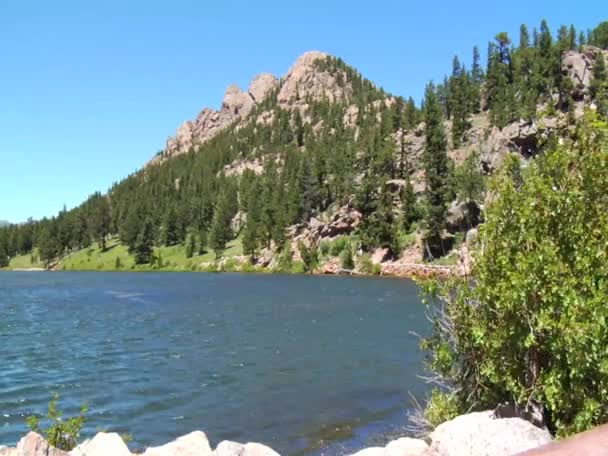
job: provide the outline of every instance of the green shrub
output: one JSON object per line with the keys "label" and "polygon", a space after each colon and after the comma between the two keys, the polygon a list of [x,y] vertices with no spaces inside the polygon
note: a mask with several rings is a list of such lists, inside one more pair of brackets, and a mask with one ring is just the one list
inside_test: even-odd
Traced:
{"label": "green shrub", "polygon": [[276,272],[291,273],[293,268],[293,262],[292,255],[291,244],[288,240],[284,246],[280,254],[276,268]]}
{"label": "green shrub", "polygon": [[380,275],[381,271],[381,265],[373,263],[371,257],[368,253],[363,253],[359,258],[358,263],[359,271],[364,274],[375,275]]}
{"label": "green shrub", "polygon": [[427,427],[433,429],[439,425],[454,418],[459,415],[460,409],[456,395],[448,392],[441,391],[438,389],[433,389],[424,411],[424,420]]}
{"label": "green shrub", "polygon": [[337,257],[348,247],[350,248],[349,238],[342,236],[337,238],[331,243],[330,250],[330,255]]}
{"label": "green shrub", "polygon": [[304,264],[305,272],[313,273],[317,267],[319,262],[319,255],[317,246],[313,245],[309,247],[305,245],[302,241],[299,241],[298,247],[303,264]]}
{"label": "green shrub", "polygon": [[291,272],[292,272],[295,274],[302,274],[306,272],[306,268],[303,262],[299,261],[297,261],[293,263],[293,264]]}
{"label": "green shrub", "polygon": [[349,270],[353,270],[355,266],[353,257],[352,252],[352,248],[348,242],[342,249],[341,254],[340,252],[341,268]]}
{"label": "green shrub", "polygon": [[320,254],[325,257],[326,256],[330,253],[331,246],[331,242],[326,240],[322,241],[321,242],[319,248]]}
{"label": "green shrub", "polygon": [[532,404],[540,404],[547,414],[553,431],[563,437],[608,421],[608,306],[608,162],[607,125],[591,118],[578,126],[574,141],[538,157],[525,169],[520,169],[518,159],[508,158],[504,171],[492,181],[493,200],[488,206],[479,236],[480,249],[477,254],[472,279],[456,279],[444,284],[426,283],[426,291],[441,302],[428,307],[435,314],[433,334],[421,344],[428,350],[430,367],[444,384],[453,384],[458,392],[455,400],[462,410],[493,408],[499,403],[510,401],[524,408]]}
{"label": "green shrub", "polygon": [[27,418],[26,422],[29,428],[33,431],[44,435],[49,444],[63,451],[70,451],[78,445],[81,430],[85,423],[86,419],[85,415],[87,411],[87,407],[83,405],[78,416],[69,418],[62,418],[62,413],[57,408],[59,396],[56,392],[49,403],[46,419],[48,422],[48,427],[44,429],[40,427],[40,418],[36,416],[31,416]]}

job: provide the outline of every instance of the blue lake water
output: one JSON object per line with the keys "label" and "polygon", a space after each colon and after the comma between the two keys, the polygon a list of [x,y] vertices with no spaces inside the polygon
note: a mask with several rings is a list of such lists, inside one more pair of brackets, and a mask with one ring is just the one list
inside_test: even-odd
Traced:
{"label": "blue lake water", "polygon": [[420,398],[426,390],[418,376],[423,362],[417,339],[410,331],[423,333],[429,329],[415,283],[403,279],[186,273],[96,273],[74,272],[40,273],[0,273],[0,444],[14,444],[25,431],[25,416],[44,412],[53,391],[61,395],[60,408],[73,415],[84,401],[90,408],[85,437],[101,430],[132,433],[131,449],[160,444],[197,429],[205,431],[213,445],[224,439],[262,442],[287,455],[342,454],[403,434],[411,393]]}

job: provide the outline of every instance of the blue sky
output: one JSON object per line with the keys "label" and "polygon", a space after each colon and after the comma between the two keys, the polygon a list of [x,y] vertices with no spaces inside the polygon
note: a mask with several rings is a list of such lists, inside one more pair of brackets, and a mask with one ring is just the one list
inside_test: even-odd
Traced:
{"label": "blue sky", "polygon": [[393,93],[419,99],[429,78],[440,79],[450,70],[454,53],[469,63],[472,46],[477,43],[484,55],[488,40],[503,29],[516,38],[520,22],[537,25],[544,16],[554,31],[562,22],[586,29],[608,18],[599,16],[599,11],[606,11],[603,1],[513,1],[502,3],[483,1],[351,1],[309,0],[305,2],[270,1],[110,0],[81,0],[5,0],[0,8],[0,218],[16,222],[53,215],[64,205],[72,208],[97,189],[105,191],[110,185],[136,170],[161,148],[182,121],[194,117],[204,106],[219,107],[225,88],[233,82],[244,88],[255,74],[266,70],[282,76],[301,53],[316,48],[339,56],[360,70],[364,75]]}

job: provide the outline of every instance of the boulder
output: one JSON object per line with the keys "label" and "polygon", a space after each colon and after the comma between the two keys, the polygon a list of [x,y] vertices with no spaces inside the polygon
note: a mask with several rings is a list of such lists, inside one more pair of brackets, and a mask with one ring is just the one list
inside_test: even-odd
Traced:
{"label": "boulder", "polygon": [[213,452],[213,456],[279,456],[279,454],[267,446],[257,443],[252,443],[242,444],[230,441],[222,441]]}
{"label": "boulder", "polygon": [[485,411],[463,415],[440,425],[431,433],[431,454],[438,456],[507,456],[546,444],[552,441],[550,433],[546,429],[541,429],[522,419],[518,418],[496,419],[493,411]]}
{"label": "boulder", "polygon": [[30,432],[18,442],[16,450],[6,453],[10,455],[23,456],[67,456],[68,453],[53,447],[40,435],[34,432]]}
{"label": "boulder", "polygon": [[375,264],[379,264],[383,263],[387,261],[391,258],[391,254],[388,248],[378,248],[372,253],[371,257],[371,261]]}
{"label": "boulder", "polygon": [[0,445],[0,456],[16,456],[17,454],[17,449],[15,448],[11,448],[4,446]]}
{"label": "boulder", "polygon": [[352,455],[353,456],[424,456],[429,455],[429,447],[425,441],[412,438],[404,437],[391,442],[385,447],[372,447],[364,449]]}
{"label": "boulder", "polygon": [[591,81],[591,71],[592,61],[589,55],[576,51],[570,50],[565,53],[562,60],[562,74],[568,77],[572,80],[574,89],[573,96],[575,100],[579,100],[583,98],[586,93]]}
{"label": "boulder", "polygon": [[429,446],[424,440],[405,437],[391,442],[385,447],[384,456],[423,456],[429,453]]}
{"label": "boulder", "polygon": [[230,223],[230,227],[232,232],[236,235],[238,235],[245,224],[247,219],[247,215],[246,213],[242,211],[238,211],[232,219]]}
{"label": "boulder", "polygon": [[385,456],[385,449],[382,447],[369,447],[371,448],[366,448],[355,453],[350,456]]}
{"label": "boulder", "polygon": [[149,448],[144,452],[142,456],[208,456],[212,454],[212,451],[205,433],[200,431],[196,431],[178,438],[174,441],[158,447]]}
{"label": "boulder", "polygon": [[68,454],[72,456],[131,456],[131,453],[121,437],[116,433],[109,433],[99,432],[93,439],[87,440],[83,443],[79,445]]}

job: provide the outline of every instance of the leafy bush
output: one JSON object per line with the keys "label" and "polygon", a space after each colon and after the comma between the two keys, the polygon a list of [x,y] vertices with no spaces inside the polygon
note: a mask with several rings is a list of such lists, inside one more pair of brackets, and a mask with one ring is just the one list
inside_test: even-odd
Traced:
{"label": "leafy bush", "polygon": [[372,262],[371,257],[368,253],[364,253],[359,257],[358,262],[358,267],[360,272],[364,274],[375,275],[379,275],[381,272],[381,266]]}
{"label": "leafy bush", "polygon": [[330,241],[324,240],[320,242],[319,248],[320,254],[325,257],[326,256],[330,253],[331,245]]}
{"label": "leafy bush", "polygon": [[517,159],[510,157],[503,172],[492,183],[493,200],[487,209],[485,224],[480,228],[479,245],[472,280],[458,279],[445,284],[427,283],[426,290],[432,296],[440,298],[440,303],[429,307],[435,314],[433,335],[421,344],[430,351],[429,364],[442,383],[454,386],[453,401],[461,410],[491,408],[507,400],[523,408],[538,404],[543,407],[552,430],[560,436],[569,435],[608,421],[608,310],[608,178],[608,144],[606,140],[606,125],[591,118],[578,127],[574,141],[537,158],[525,169],[520,168]]}
{"label": "leafy bush", "polygon": [[460,408],[455,395],[435,389],[433,389],[424,412],[424,419],[425,423],[428,427],[433,428],[444,422],[452,419],[459,415]]}
{"label": "leafy bush", "polygon": [[280,254],[276,268],[276,272],[287,273],[291,273],[293,268],[293,260],[292,256],[291,243],[288,241],[286,241]]}
{"label": "leafy bush", "polygon": [[87,407],[83,405],[78,416],[65,419],[62,418],[62,413],[57,408],[57,404],[60,396],[55,392],[48,406],[47,419],[49,423],[49,427],[45,429],[40,428],[40,418],[36,416],[31,416],[27,418],[26,422],[28,426],[32,431],[45,435],[49,444],[63,451],[69,451],[77,446],[81,430],[85,423],[86,419],[85,415],[87,411]]}
{"label": "leafy bush", "polygon": [[337,257],[348,248],[350,249],[349,238],[342,236],[337,238],[331,243],[330,250],[330,254]]}
{"label": "leafy bush", "polygon": [[352,252],[352,248],[350,244],[346,243],[342,250],[340,254],[341,266],[343,269],[352,270],[355,266],[353,257]]}
{"label": "leafy bush", "polygon": [[302,261],[304,265],[305,272],[313,273],[316,268],[317,268],[319,261],[318,249],[316,245],[313,245],[309,247],[305,245],[302,241],[299,241],[298,247]]}

